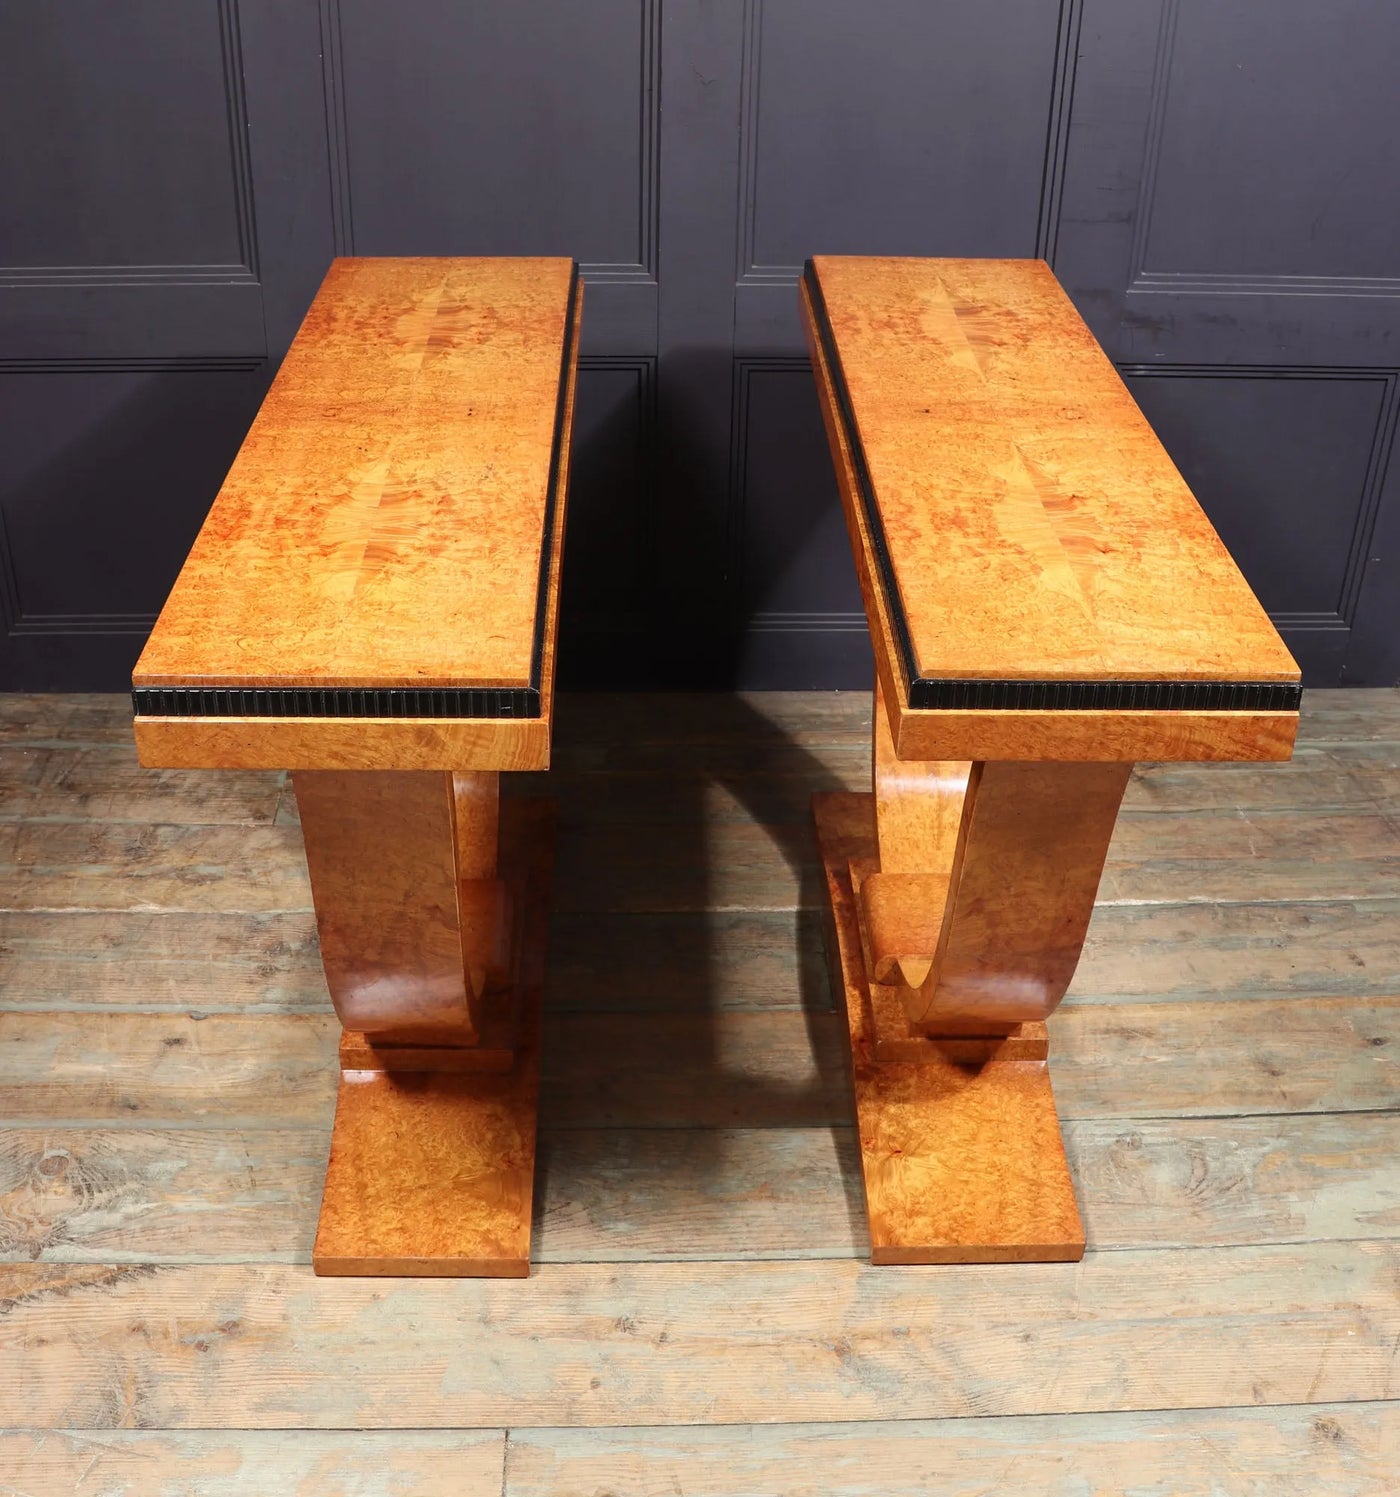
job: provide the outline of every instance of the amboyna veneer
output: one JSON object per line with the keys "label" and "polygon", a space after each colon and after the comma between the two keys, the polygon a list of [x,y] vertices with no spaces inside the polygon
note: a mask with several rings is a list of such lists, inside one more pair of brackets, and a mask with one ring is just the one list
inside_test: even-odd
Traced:
{"label": "amboyna veneer", "polygon": [[169,767],[292,769],[327,981],[343,1030],[338,1106],[313,1264],[323,1274],[525,1275],[528,1271],[538,1080],[539,1008],[552,829],[545,802],[499,799],[499,771],[544,769],[549,759],[558,598],[581,297],[576,267],[568,259],[339,259],[332,265],[197,539],[134,672],[135,732],[142,764]]}
{"label": "amboyna veneer", "polygon": [[1286,760],[1296,731],[1300,672],[1224,546],[1049,268],[1042,262],[818,256],[807,264],[800,292],[803,318],[876,657],[873,794],[816,796],[814,807],[826,876],[833,976],[847,1019],[873,1260],[882,1263],[1078,1259],[1085,1247],[1046,1066],[1047,1020],[1065,994],[1080,954],[1121,797],[1134,760]]}

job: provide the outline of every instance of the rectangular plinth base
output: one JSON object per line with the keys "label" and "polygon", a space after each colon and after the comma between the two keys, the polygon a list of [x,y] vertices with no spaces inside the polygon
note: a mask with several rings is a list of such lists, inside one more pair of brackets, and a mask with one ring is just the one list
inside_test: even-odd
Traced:
{"label": "rectangular plinth base", "polygon": [[826,880],[828,952],[838,1004],[847,1015],[851,1065],[873,1264],[901,1264],[1078,1261],[1085,1245],[1045,1061],[1010,1059],[969,1063],[952,1047],[945,1053],[934,1042],[921,1060],[879,1060],[849,865],[875,857],[874,799],[871,795],[826,794],[814,796],[813,805]]}
{"label": "rectangular plinth base", "polygon": [[[539,1075],[540,1012],[553,829],[552,803],[520,800],[501,805],[501,871],[525,891],[512,979],[520,1003],[518,1048],[509,1070],[388,1070],[379,1062],[382,1052],[362,1046],[344,1049],[330,1159],[312,1261],[317,1275],[473,1277],[526,1277],[529,1266]],[[362,1049],[365,1067],[355,1064]]]}

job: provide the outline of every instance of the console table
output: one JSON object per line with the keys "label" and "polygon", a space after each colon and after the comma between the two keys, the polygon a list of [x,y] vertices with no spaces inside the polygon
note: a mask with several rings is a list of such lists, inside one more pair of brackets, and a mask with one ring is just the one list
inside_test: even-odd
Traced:
{"label": "console table", "polygon": [[342,1025],[338,1102],[313,1264],[319,1274],[524,1275],[528,1272],[538,1083],[538,1026],[552,823],[547,803],[498,798],[500,771],[544,769],[549,761],[559,583],[581,299],[576,267],[567,259],[340,259],[333,263],[196,541],[134,672],[135,735],[142,764],[163,767],[291,769],[302,826],[327,984]]}
{"label": "console table", "polygon": [[818,256],[807,264],[800,291],[803,319],[875,652],[873,793],[816,796],[814,808],[827,882],[830,963],[847,1026],[874,1263],[1077,1260],[1085,1245],[1047,1071],[1047,1020],[1065,994],[1081,951],[1121,797],[1135,760],[1282,760],[1291,756],[1300,694],[1298,667],[1116,373],[1044,262]]}

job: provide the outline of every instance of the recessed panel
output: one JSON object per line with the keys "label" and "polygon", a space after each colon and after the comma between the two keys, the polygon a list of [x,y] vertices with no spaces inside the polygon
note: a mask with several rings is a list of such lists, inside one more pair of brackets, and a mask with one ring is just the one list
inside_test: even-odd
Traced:
{"label": "recessed panel", "polygon": [[649,437],[650,366],[644,361],[625,362],[580,367],[575,404],[560,621],[561,651],[570,662],[580,639],[585,635],[633,630],[642,627],[649,585],[649,520],[645,444]]}
{"label": "recessed panel", "polygon": [[644,4],[636,0],[518,0],[508,5],[463,4],[460,0],[339,0],[350,205],[355,252],[370,255],[568,255],[583,263],[638,264],[643,256]]}
{"label": "recessed panel", "polygon": [[1150,203],[1150,225],[1142,269],[1151,272],[1329,277],[1397,277],[1400,201],[1393,187],[1400,175],[1400,70],[1394,7],[1371,0],[1269,0],[1179,0]]}
{"label": "recessed panel", "polygon": [[1382,379],[1293,377],[1261,374],[1244,376],[1129,375],[1128,386],[1262,603],[1271,613],[1335,613],[1341,609],[1350,552],[1363,506],[1368,468],[1385,389]]}
{"label": "recessed panel", "polygon": [[243,264],[219,7],[213,0],[52,0],[0,5],[0,175],[0,262],[6,267],[234,265]]}
{"label": "recessed panel", "polygon": [[54,615],[157,614],[258,406],[267,378],[258,366],[251,369],[57,372],[34,370],[0,372],[0,502],[22,622],[31,627]]}
{"label": "recessed panel", "polygon": [[1058,7],[1039,0],[878,0],[758,0],[758,67],[752,71],[748,129],[753,132],[750,236],[743,257],[758,266],[798,266],[812,253],[1020,256],[1034,255],[1055,54]]}
{"label": "recessed panel", "polygon": [[790,368],[741,367],[742,495],[744,566],[744,610],[747,616],[776,613],[861,615],[863,607],[810,369],[805,364]]}

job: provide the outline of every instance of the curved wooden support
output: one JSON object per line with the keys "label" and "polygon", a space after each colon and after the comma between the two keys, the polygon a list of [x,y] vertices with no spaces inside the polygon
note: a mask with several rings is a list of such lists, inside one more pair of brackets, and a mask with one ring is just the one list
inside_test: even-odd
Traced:
{"label": "curved wooden support", "polygon": [[317,1274],[401,1274],[522,1276],[528,1272],[538,1083],[538,1030],[553,812],[542,803],[513,800],[502,818],[496,774],[366,770],[298,772],[294,775],[327,981],[342,1025],[340,1086],[313,1263]]}
{"label": "curved wooden support", "polygon": [[823,793],[814,797],[814,810],[826,881],[829,959],[838,1007],[846,1015],[873,1262],[887,1264],[1074,1260],[1083,1255],[1084,1237],[1058,1127],[1046,1061],[1046,1027],[1025,1023],[996,1038],[986,1033],[934,1038],[913,1034],[893,989],[872,980],[867,943],[858,910],[862,872],[874,865],[875,815],[871,796]]}
{"label": "curved wooden support", "polygon": [[930,1034],[1006,1033],[1011,1026],[1042,1021],[1055,1009],[1068,987],[1081,951],[1112,831],[1131,764],[903,761],[896,758],[881,689],[877,682],[873,758],[878,866],[859,880],[861,912],[873,981],[898,986],[911,1024]]}
{"label": "curved wooden support", "polygon": [[359,770],[298,772],[293,777],[304,835],[324,967],[332,1000],[344,1027],[382,1045],[476,1046],[487,1026],[486,996],[507,982],[510,964],[510,899],[497,873],[498,787],[496,774]]}
{"label": "curved wooden support", "polygon": [[947,1024],[963,1032],[975,1022],[996,1026],[1045,1020],[1059,1004],[1072,978],[1083,945],[1117,812],[1132,766],[1123,764],[999,762],[974,765],[969,783],[937,953],[911,1018],[930,1033]]}
{"label": "curved wooden support", "polygon": [[883,689],[877,677],[875,689],[873,764],[878,871],[867,876],[861,888],[876,980],[919,991],[927,980],[935,956],[945,899],[957,852],[964,797],[972,764],[962,761],[902,761],[896,756]]}

